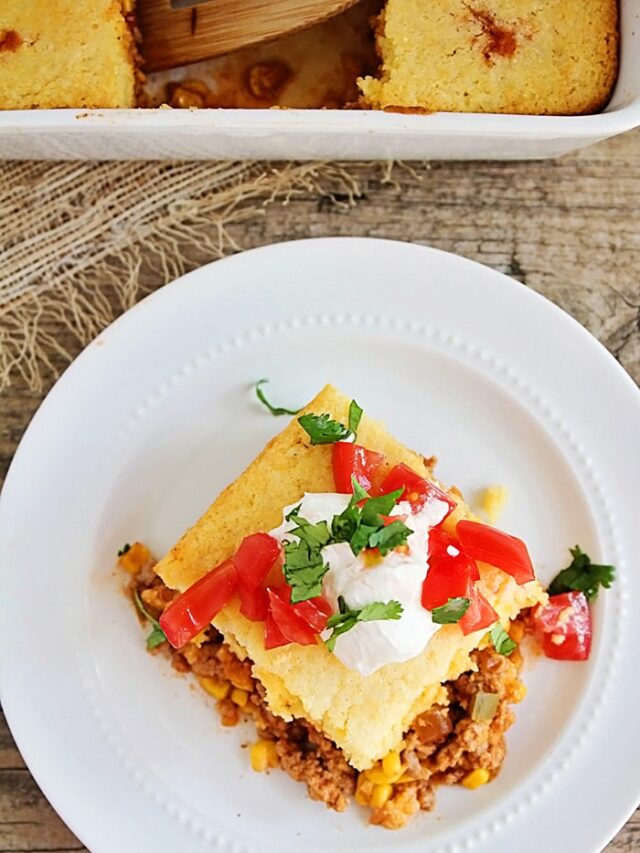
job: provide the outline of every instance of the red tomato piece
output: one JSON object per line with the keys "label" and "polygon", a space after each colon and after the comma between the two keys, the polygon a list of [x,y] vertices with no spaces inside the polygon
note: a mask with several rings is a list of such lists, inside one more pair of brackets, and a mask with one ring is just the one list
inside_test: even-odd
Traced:
{"label": "red tomato piece", "polygon": [[238,589],[240,600],[240,611],[244,616],[252,621],[264,621],[269,609],[269,600],[267,590],[261,586],[252,589],[248,587],[240,580]]}
{"label": "red tomato piece", "polygon": [[197,581],[169,605],[160,617],[160,624],[170,644],[175,648],[180,648],[207,627],[216,614],[228,603],[236,592],[238,587],[238,573],[232,560],[226,560]]}
{"label": "red tomato piece", "polygon": [[471,597],[474,583],[480,577],[476,564],[460,549],[461,545],[437,526],[429,531],[429,566],[422,588],[422,605],[428,610],[444,605],[450,597]]}
{"label": "red tomato piece", "polygon": [[468,520],[460,520],[456,527],[456,533],[465,552],[472,558],[480,562],[487,563],[504,571],[514,577],[519,585],[535,579],[535,571],[525,543],[520,539],[484,524]]}
{"label": "red tomato piece", "polygon": [[471,590],[469,597],[470,599],[470,605],[466,612],[458,623],[465,635],[490,627],[500,618],[492,606],[483,594],[474,586]]}
{"label": "red tomato piece", "polygon": [[270,605],[270,612],[277,626],[282,634],[287,640],[303,645],[311,645],[316,643],[316,634],[301,616],[297,614],[292,605],[288,603],[277,593],[273,589],[268,589]]}
{"label": "red tomato piece", "polygon": [[265,622],[264,641],[265,649],[271,649],[291,643],[281,632],[276,623],[272,614],[268,612],[265,618]]}
{"label": "red tomato piece", "polygon": [[572,591],[550,597],[547,605],[538,609],[534,619],[536,629],[542,640],[544,654],[551,659],[576,661],[589,659],[592,639],[592,624],[588,601],[582,592]]}
{"label": "red tomato piece", "polygon": [[290,604],[291,592],[291,587],[285,583],[273,589],[286,603],[290,605],[294,612],[305,621],[314,632],[319,633],[325,629],[327,621],[333,611],[331,605],[323,596],[318,596],[299,603]]}
{"label": "red tomato piece", "polygon": [[376,492],[381,495],[402,489],[403,493],[400,499],[407,501],[411,504],[413,512],[417,512],[422,509],[427,502],[435,499],[443,501],[449,506],[447,516],[456,507],[456,503],[450,496],[426,479],[420,476],[404,463],[400,463],[389,471]]}
{"label": "red tomato piece", "polygon": [[333,612],[330,604],[321,595],[303,602],[296,603],[293,607],[294,611],[309,625],[314,632],[319,633],[325,629],[328,618]]}
{"label": "red tomato piece", "polygon": [[335,488],[338,493],[352,494],[352,475],[357,481],[366,491],[370,491],[375,473],[385,458],[382,454],[368,450],[359,445],[347,442],[335,442],[332,447],[332,460]]}
{"label": "red tomato piece", "polygon": [[246,536],[243,540],[232,559],[237,569],[241,581],[248,589],[253,589],[259,586],[265,579],[281,554],[281,546],[278,540],[263,531]]}

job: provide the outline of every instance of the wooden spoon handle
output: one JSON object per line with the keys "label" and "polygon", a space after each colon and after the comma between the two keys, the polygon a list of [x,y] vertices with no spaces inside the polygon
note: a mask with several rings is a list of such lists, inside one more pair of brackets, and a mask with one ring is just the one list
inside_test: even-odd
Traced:
{"label": "wooden spoon handle", "polygon": [[145,71],[154,71],[178,66],[224,54],[245,47],[274,39],[284,34],[303,29],[343,11],[359,0],[210,0],[185,7],[173,8],[170,0],[138,0],[136,18],[142,37],[142,50]]}

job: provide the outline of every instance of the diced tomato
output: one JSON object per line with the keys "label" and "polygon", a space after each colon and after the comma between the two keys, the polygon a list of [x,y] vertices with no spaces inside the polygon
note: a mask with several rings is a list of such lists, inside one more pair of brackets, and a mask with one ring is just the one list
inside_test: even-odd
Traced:
{"label": "diced tomato", "polygon": [[216,614],[231,600],[238,587],[238,573],[232,560],[227,560],[197,581],[169,605],[160,617],[160,624],[170,644],[176,648],[180,648],[207,627]]}
{"label": "diced tomato", "polygon": [[326,627],[327,620],[332,613],[331,605],[321,596],[319,596],[296,604],[292,607],[298,615],[302,617],[307,624],[317,633],[322,632]]}
{"label": "diced tomato", "polygon": [[258,532],[245,537],[232,559],[238,571],[239,576],[244,586],[250,589],[258,587],[265,579],[281,554],[281,546],[278,540],[264,532]]}
{"label": "diced tomato", "polygon": [[240,580],[238,589],[240,600],[240,611],[244,616],[252,621],[264,621],[269,609],[269,600],[267,590],[262,586],[252,589],[247,586]]}
{"label": "diced tomato", "polygon": [[479,575],[477,565],[461,550],[460,545],[440,528],[436,527],[429,530],[429,566],[422,588],[422,605],[428,610],[444,605],[450,597],[471,597],[473,586]]}
{"label": "diced tomato", "polygon": [[500,618],[492,606],[483,594],[474,586],[471,590],[469,597],[470,599],[470,605],[466,612],[458,622],[464,634],[466,635],[482,629],[487,629]]}
{"label": "diced tomato", "polygon": [[513,576],[519,585],[535,579],[535,571],[525,543],[520,539],[484,524],[468,520],[462,520],[457,523],[456,533],[465,552],[472,558],[480,562],[487,563],[504,571]]}
{"label": "diced tomato", "polygon": [[281,596],[272,589],[268,589],[270,605],[270,612],[277,626],[286,639],[301,645],[311,645],[316,643],[316,634],[302,617],[295,612],[292,605],[287,603]]}
{"label": "diced tomato", "polygon": [[332,448],[332,460],[335,488],[338,493],[351,494],[353,490],[352,483],[352,475],[366,491],[370,491],[375,473],[385,458],[382,454],[367,449],[359,445],[347,442],[335,442]]}
{"label": "diced tomato", "polygon": [[[318,596],[307,600],[290,605],[294,612],[305,621],[314,632],[319,633],[325,629],[327,621],[333,611],[330,603],[322,596]],[[285,583],[271,590],[278,595],[288,604],[290,604],[291,592],[291,587]]]}
{"label": "diced tomato", "polygon": [[435,499],[443,501],[449,506],[446,516],[456,507],[456,503],[450,496],[426,479],[420,476],[405,464],[401,463],[392,468],[388,473],[377,490],[377,494],[386,494],[403,488],[401,499],[409,502],[414,512],[421,510],[427,502]]}
{"label": "diced tomato", "polygon": [[268,612],[265,618],[264,641],[265,649],[271,649],[291,643],[281,632],[276,623],[272,614]]}
{"label": "diced tomato", "polygon": [[589,659],[592,637],[592,624],[588,601],[582,592],[572,591],[550,597],[547,606],[538,608],[534,618],[535,627],[542,640],[544,654],[551,659],[576,661]]}

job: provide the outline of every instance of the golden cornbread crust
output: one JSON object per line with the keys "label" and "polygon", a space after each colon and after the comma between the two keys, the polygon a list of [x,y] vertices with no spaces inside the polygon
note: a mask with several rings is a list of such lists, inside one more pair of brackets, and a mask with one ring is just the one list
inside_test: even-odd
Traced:
{"label": "golden cornbread crust", "polygon": [[[234,601],[216,616],[213,623],[239,658],[251,660],[255,677],[263,684],[270,711],[286,720],[305,719],[340,747],[351,765],[358,769],[368,768],[397,746],[415,716],[446,698],[443,683],[474,667],[470,655],[483,642],[484,630],[464,637],[458,625],[442,625],[419,656],[402,663],[387,665],[366,677],[344,666],[322,643],[312,646],[289,645],[271,650],[264,649],[264,624],[245,620]],[[281,521],[283,507],[295,503],[306,492],[332,492],[334,488],[330,446],[310,446],[308,437],[295,418],[236,480],[222,492],[206,512],[157,566],[157,573],[169,588],[183,591],[205,573],[232,555],[245,535],[275,528]],[[508,574],[487,566],[481,566],[481,588],[506,626],[522,609],[547,599],[537,580],[519,587]],[[424,458],[400,444],[365,414],[358,429],[358,441],[368,448],[384,454],[389,467],[403,462],[421,475],[435,479]],[[328,414],[345,423],[350,400],[328,385],[303,411]],[[444,524],[451,530],[460,518],[470,513],[456,493],[457,508]]]}
{"label": "golden cornbread crust", "polygon": [[378,77],[366,77],[358,81],[366,106],[386,110],[449,111],[550,115],[573,115],[593,113],[603,108],[609,99],[617,76],[618,60],[618,0],[584,0],[575,3],[562,0],[394,0],[388,0],[375,26],[381,68]]}
{"label": "golden cornbread crust", "polygon": [[138,83],[136,39],[132,0],[4,0],[0,5],[0,109],[63,108],[122,108],[135,106]]}

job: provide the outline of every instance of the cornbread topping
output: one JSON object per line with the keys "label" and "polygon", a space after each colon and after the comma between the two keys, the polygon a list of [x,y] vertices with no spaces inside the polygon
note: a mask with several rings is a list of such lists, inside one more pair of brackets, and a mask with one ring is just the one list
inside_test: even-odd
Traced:
{"label": "cornbread topping", "polygon": [[[421,604],[421,590],[428,564],[428,530],[442,521],[449,511],[448,503],[435,499],[414,515],[409,502],[400,502],[391,510],[390,517],[410,517],[409,524],[413,532],[407,539],[405,548],[390,551],[385,557],[373,558],[361,553],[355,556],[347,542],[326,545],[321,552],[330,568],[323,580],[323,594],[331,604],[334,612],[338,610],[338,597],[342,596],[351,607],[361,608],[373,602],[395,600],[403,606],[400,619],[360,622],[336,642],[334,653],[342,663],[364,675],[368,675],[384,665],[409,660],[421,652],[439,627]],[[330,520],[345,510],[350,500],[349,495],[306,493],[300,503],[300,514],[313,523]],[[289,532],[296,526],[295,519],[290,519],[269,534],[281,542],[293,535]],[[285,517],[296,505],[284,509]]]}

